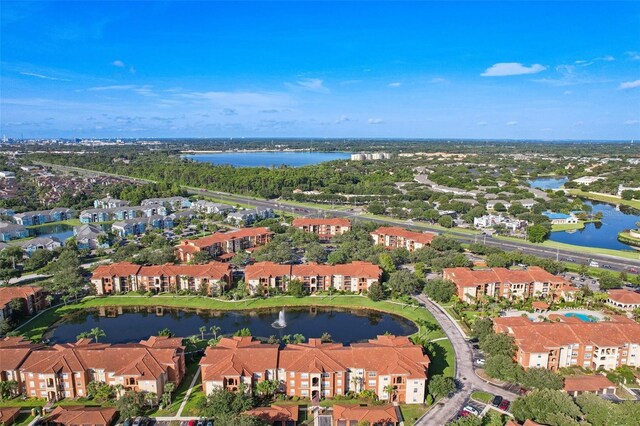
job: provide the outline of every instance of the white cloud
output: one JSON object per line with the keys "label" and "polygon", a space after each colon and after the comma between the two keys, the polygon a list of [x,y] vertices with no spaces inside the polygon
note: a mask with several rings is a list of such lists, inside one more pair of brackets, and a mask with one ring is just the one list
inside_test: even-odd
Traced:
{"label": "white cloud", "polygon": [[487,77],[497,77],[530,74],[535,74],[543,71],[547,69],[547,67],[539,64],[534,64],[530,66],[526,66],[520,63],[496,63],[484,71],[480,76]]}
{"label": "white cloud", "polygon": [[124,90],[133,90],[138,88],[138,86],[134,85],[112,85],[108,86],[97,86],[88,88],[87,91],[105,91]]}
{"label": "white cloud", "polygon": [[296,89],[301,89],[309,91],[318,92],[323,92],[325,93],[329,91],[328,88],[325,87],[322,79],[314,78],[307,78],[299,80],[294,84],[286,83],[286,86]]}
{"label": "white cloud", "polygon": [[399,82],[393,82],[388,85],[388,86],[394,88],[400,87],[403,84]]}
{"label": "white cloud", "polygon": [[117,59],[112,62],[111,61],[111,65],[121,68],[123,68],[125,67],[125,63],[122,61],[118,59]]}
{"label": "white cloud", "polygon": [[483,120],[480,121],[476,122],[476,125],[481,126],[487,126],[488,124],[489,123]]}
{"label": "white cloud", "polygon": [[431,78],[433,79],[429,80],[429,83],[436,84],[441,83],[445,83],[447,80],[445,78],[437,77],[435,78]]}
{"label": "white cloud", "polygon": [[629,58],[631,60],[635,61],[640,60],[640,53],[636,51],[627,51],[629,52],[625,52],[625,53]]}
{"label": "white cloud", "polygon": [[228,108],[235,108],[243,106],[252,107],[257,107],[261,109],[270,109],[291,104],[291,99],[286,95],[281,93],[259,92],[233,92],[211,91],[209,92],[189,92],[176,95],[181,98],[186,99],[209,102]]}
{"label": "white cloud", "polygon": [[369,123],[367,124],[379,124],[383,123],[383,120],[379,118],[369,118],[367,122]]}
{"label": "white cloud", "polygon": [[640,79],[638,80],[628,82],[624,82],[619,85],[619,89],[629,89],[636,88],[640,87]]}
{"label": "white cloud", "polygon": [[518,121],[510,121],[505,123],[508,126],[514,126],[518,125]]}
{"label": "white cloud", "polygon": [[71,80],[59,78],[31,72],[20,72],[21,75],[39,78],[40,79],[50,80],[59,81],[69,81]]}
{"label": "white cloud", "polygon": [[348,116],[344,115],[343,114],[340,118],[335,121],[335,124],[337,124],[350,121],[350,118]]}
{"label": "white cloud", "polygon": [[640,120],[635,119],[633,120],[627,120],[623,123],[626,125],[636,125],[640,124]]}

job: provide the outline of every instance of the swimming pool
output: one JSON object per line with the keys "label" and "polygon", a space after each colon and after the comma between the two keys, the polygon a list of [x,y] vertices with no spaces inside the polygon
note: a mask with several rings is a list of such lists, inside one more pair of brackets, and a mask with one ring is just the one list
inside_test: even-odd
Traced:
{"label": "swimming pool", "polygon": [[574,317],[579,319],[585,322],[597,322],[598,320],[597,318],[591,317],[589,315],[582,313],[567,313],[562,316],[569,317]]}

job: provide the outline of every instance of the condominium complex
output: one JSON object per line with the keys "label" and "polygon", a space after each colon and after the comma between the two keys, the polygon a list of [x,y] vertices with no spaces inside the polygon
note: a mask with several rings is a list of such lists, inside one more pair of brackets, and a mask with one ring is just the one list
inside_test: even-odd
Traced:
{"label": "condominium complex", "polygon": [[329,219],[315,218],[296,218],[292,223],[293,226],[307,232],[313,233],[317,235],[321,241],[327,241],[336,235],[340,235],[351,230],[351,223],[349,219],[343,218],[333,218]]}
{"label": "condominium complex", "polygon": [[615,316],[609,321],[585,322],[577,318],[555,315],[552,322],[533,322],[524,317],[511,317],[495,318],[494,323],[494,331],[508,334],[513,337],[517,348],[515,359],[523,368],[539,367],[554,370],[565,367],[576,366],[595,370],[600,369],[610,370],[626,365],[637,367],[640,363],[640,324],[623,316]]}
{"label": "condominium complex", "polygon": [[412,251],[428,246],[436,236],[436,234],[430,233],[422,233],[409,231],[405,229],[397,227],[381,227],[371,233],[374,243],[374,244],[383,246],[390,249],[403,248]]}
{"label": "condominium complex", "polygon": [[55,401],[65,398],[86,397],[88,384],[93,381],[97,381],[112,385],[121,385],[123,391],[134,390],[162,395],[166,383],[173,383],[177,386],[184,377],[185,369],[184,348],[181,343],[182,338],[154,337],[136,343],[115,345],[92,343],[90,339],[81,339],[73,344],[58,344],[51,346],[36,345],[26,342],[19,337],[6,338],[0,342],[0,356],[1,361],[0,381],[9,380],[17,380],[20,388],[29,397],[37,397]]}
{"label": "condominium complex", "polygon": [[219,292],[231,285],[231,270],[229,264],[218,262],[212,262],[201,265],[178,265],[170,264],[146,266],[142,266],[126,262],[121,262],[108,265],[100,265],[94,270],[91,280],[96,289],[96,293],[100,295],[143,290],[157,293],[162,292],[174,292],[180,290],[188,290],[209,295]]}
{"label": "condominium complex", "polygon": [[382,271],[380,267],[372,263],[356,261],[349,264],[325,265],[313,263],[298,265],[283,265],[271,262],[260,262],[247,266],[245,270],[245,281],[251,293],[255,293],[261,288],[277,288],[282,291],[286,291],[288,283],[292,280],[296,279],[303,283],[305,290],[312,293],[319,290],[326,290],[331,289],[358,292],[369,289],[372,283],[380,281]]}
{"label": "condominium complex", "polygon": [[45,308],[47,304],[46,297],[47,294],[42,287],[30,286],[2,286],[0,289],[0,321],[10,317],[13,313],[10,304],[11,301],[17,299],[22,302],[22,312],[28,315],[32,315]]}
{"label": "condominium complex", "polygon": [[234,391],[243,385],[250,389],[262,380],[276,380],[280,382],[280,390],[287,395],[309,398],[329,398],[352,391],[372,390],[381,399],[410,404],[421,404],[425,400],[428,368],[430,361],[419,345],[415,345],[406,337],[383,335],[369,341],[345,346],[339,343],[323,343],[318,339],[309,339],[309,343],[289,344],[282,348],[277,345],[267,344],[255,341],[250,337],[223,338],[217,346],[207,348],[205,356],[201,361],[202,386],[205,393],[210,394],[216,387]]}
{"label": "condominium complex", "polygon": [[254,248],[268,243],[272,239],[273,233],[263,226],[258,228],[246,228],[234,231],[223,233],[222,232],[198,239],[190,240],[183,240],[181,244],[176,247],[176,256],[183,262],[190,262],[195,254],[200,251],[208,251],[212,257],[222,260],[229,260],[235,253],[250,250]]}
{"label": "condominium complex", "polygon": [[512,270],[504,268],[498,268],[474,270],[469,268],[460,267],[454,268],[444,268],[443,273],[443,278],[456,284],[458,297],[464,302],[472,303],[484,297],[506,298],[511,299],[549,296],[571,298],[575,289],[568,281],[561,277],[556,276],[536,266],[520,270]]}

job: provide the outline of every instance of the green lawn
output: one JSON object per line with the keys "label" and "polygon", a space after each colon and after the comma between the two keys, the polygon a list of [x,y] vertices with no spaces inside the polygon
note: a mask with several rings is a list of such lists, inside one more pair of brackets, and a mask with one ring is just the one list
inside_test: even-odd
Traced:
{"label": "green lawn", "polygon": [[577,189],[570,189],[569,192],[570,194],[575,195],[592,200],[605,202],[615,204],[621,204],[629,206],[640,209],[640,200],[624,200],[616,196],[610,195],[605,195],[582,191]]}
{"label": "green lawn", "polygon": [[[161,410],[159,409],[151,413],[147,414],[152,417],[161,416],[172,416],[176,415],[194,376],[198,369],[198,365],[200,358],[187,363],[186,368],[187,368],[186,373],[184,378],[174,393],[172,403],[167,407]],[[197,390],[202,388],[198,387],[190,396],[190,400],[192,399]],[[196,383],[201,383],[199,379]]]}
{"label": "green lawn", "polygon": [[35,417],[30,414],[25,413],[21,413],[13,424],[15,426],[26,426],[30,424],[34,419]]}
{"label": "green lawn", "polygon": [[46,400],[43,398],[31,398],[23,399],[20,397],[16,397],[18,398],[14,398],[6,400],[0,400],[0,407],[20,407],[24,409],[44,406],[46,404]]}
{"label": "green lawn", "polygon": [[487,392],[480,391],[476,391],[471,394],[471,398],[477,401],[487,404],[493,399],[493,395]]}
{"label": "green lawn", "polygon": [[428,407],[422,404],[400,404],[400,409],[405,425],[410,426],[412,425],[427,411]]}
{"label": "green lawn", "polygon": [[74,219],[63,220],[65,221],[50,222],[42,224],[30,226],[25,227],[28,229],[35,229],[48,226],[62,225],[77,226],[83,225],[82,224],[78,218],[72,218]]}
{"label": "green lawn", "polygon": [[551,232],[567,231],[572,230],[580,230],[584,228],[585,226],[585,222],[583,221],[578,221],[578,223],[574,224],[553,224],[551,227]]}

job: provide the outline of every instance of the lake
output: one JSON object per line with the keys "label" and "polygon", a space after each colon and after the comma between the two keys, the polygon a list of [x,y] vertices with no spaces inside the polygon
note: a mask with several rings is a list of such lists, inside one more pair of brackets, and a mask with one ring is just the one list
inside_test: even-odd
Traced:
{"label": "lake", "polygon": [[185,337],[200,334],[199,329],[202,325],[207,327],[207,334],[210,339],[209,328],[214,325],[219,326],[222,334],[229,335],[242,328],[249,328],[253,336],[266,338],[272,335],[279,337],[299,333],[308,338],[321,336],[324,331],[330,333],[334,341],[344,343],[356,342],[372,338],[387,332],[397,335],[410,335],[417,331],[416,326],[410,321],[402,317],[370,310],[356,310],[336,308],[321,308],[313,307],[285,309],[286,327],[278,329],[271,325],[279,318],[279,310],[275,309],[248,311],[219,311],[156,307],[106,307],[83,310],[69,316],[50,330],[47,335],[51,342],[60,343],[76,342],[76,336],[97,326],[105,331],[106,337],[101,338],[100,342],[117,343],[135,342],[157,334],[160,329],[169,328],[175,335]]}
{"label": "lake", "polygon": [[65,240],[73,236],[73,226],[65,224],[57,224],[55,225],[46,225],[32,228],[30,232],[34,235],[40,237],[55,237],[63,243],[65,242]]}
{"label": "lake", "polygon": [[183,155],[183,157],[194,161],[205,162],[215,165],[231,165],[235,167],[268,167],[284,165],[292,167],[297,167],[316,164],[329,161],[350,159],[350,153],[340,152],[304,152],[235,152],[213,153],[191,154]]}
{"label": "lake", "polygon": [[558,189],[564,185],[569,179],[566,177],[542,177],[529,181],[530,188],[538,188],[543,190],[547,190],[549,189],[553,190]]}
{"label": "lake", "polygon": [[631,208],[624,206],[620,206],[621,211],[617,210],[615,205],[588,201],[584,203],[593,207],[592,213],[600,212],[604,213],[601,223],[586,223],[584,229],[576,231],[572,233],[566,232],[552,232],[550,236],[550,240],[574,245],[622,250],[631,250],[630,246],[617,240],[617,234],[624,230],[638,227],[634,224],[640,220],[640,212]]}

